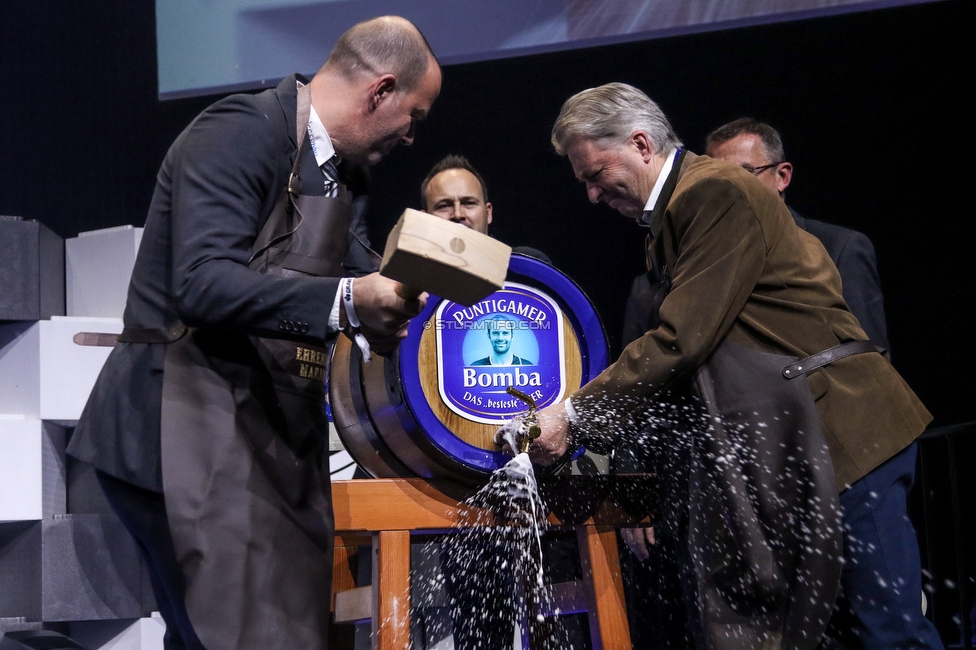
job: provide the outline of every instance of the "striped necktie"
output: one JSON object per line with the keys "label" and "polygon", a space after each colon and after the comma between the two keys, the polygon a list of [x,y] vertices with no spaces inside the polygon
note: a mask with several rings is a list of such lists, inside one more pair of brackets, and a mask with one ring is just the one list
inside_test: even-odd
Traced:
{"label": "striped necktie", "polygon": [[341,158],[337,154],[321,165],[324,178],[324,193],[326,197],[336,198],[339,194],[339,187],[337,165],[341,162]]}

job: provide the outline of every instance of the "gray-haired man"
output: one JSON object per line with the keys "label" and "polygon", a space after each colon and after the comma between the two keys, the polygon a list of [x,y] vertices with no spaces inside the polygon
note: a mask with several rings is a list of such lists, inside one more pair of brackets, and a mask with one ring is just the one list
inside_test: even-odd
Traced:
{"label": "gray-haired man", "polygon": [[627,347],[615,364],[568,399],[539,413],[543,432],[532,452],[537,462],[548,463],[565,454],[574,440],[598,450],[614,447],[620,435],[639,435],[650,421],[658,434],[644,442],[659,453],[665,529],[679,540],[694,631],[701,647],[816,647],[833,608],[842,562],[837,493],[910,444],[932,418],[900,377],[872,345],[843,302],[838,271],[816,239],[796,228],[785,204],[742,167],[685,152],[659,107],[639,90],[625,84],[610,84],[578,93],[565,103],[553,129],[552,141],[557,153],[567,155],[591,202],[603,202],[649,227],[647,257],[661,281],[655,328]]}
{"label": "gray-haired man", "polygon": [[[942,647],[931,623],[922,615],[920,558],[915,533],[907,511],[907,498],[914,481],[917,443],[913,443],[840,493],[845,531],[845,563],[841,581],[841,595],[828,633],[849,647],[884,648],[909,647]],[[874,248],[869,239],[860,232],[803,217],[790,207],[791,214],[798,227],[818,237],[840,273],[844,300],[872,341],[888,349],[887,330]],[[770,125],[751,118],[740,118],[718,127],[706,137],[706,154],[739,165],[756,176],[769,190],[784,199],[793,177],[793,165],[788,161],[780,133]]]}

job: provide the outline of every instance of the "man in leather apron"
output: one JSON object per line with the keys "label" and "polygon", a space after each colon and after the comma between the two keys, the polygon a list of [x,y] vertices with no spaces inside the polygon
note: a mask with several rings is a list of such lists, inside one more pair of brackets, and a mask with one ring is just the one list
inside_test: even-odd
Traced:
{"label": "man in leather apron", "polygon": [[415,122],[425,117],[440,90],[440,69],[425,39],[413,25],[400,17],[383,17],[357,24],[340,38],[325,64],[310,82],[293,75],[265,93],[229,96],[204,111],[176,140],[162,165],[130,286],[122,333],[98,380],[67,451],[94,466],[107,498],[137,541],[147,561],[158,606],[167,624],[166,648],[323,648],[327,646],[333,539],[323,381],[329,341],[340,332],[354,338],[366,355],[390,351],[405,334],[408,320],[422,309],[423,300],[405,301],[395,294],[396,283],[378,275],[365,238],[365,169],[397,145],[413,142]]}
{"label": "man in leather apron", "polygon": [[[944,647],[932,622],[923,615],[921,562],[916,534],[908,514],[907,497],[914,482],[918,442],[914,442],[839,494],[845,532],[844,567],[841,578],[841,594],[826,635],[844,647],[884,650],[903,647],[938,649]],[[841,275],[843,298],[871,341],[890,351],[874,246],[865,234],[836,225],[806,218],[789,208],[796,225],[819,238]],[[714,129],[706,138],[707,155],[738,164],[752,173],[772,192],[785,201],[785,191],[791,184],[793,167],[786,157],[781,136],[772,126],[750,118],[741,118]]]}
{"label": "man in leather apron", "polygon": [[841,533],[838,493],[910,444],[932,418],[887,360],[869,341],[842,299],[839,274],[818,240],[796,227],[785,204],[742,167],[685,151],[659,107],[637,88],[617,83],[583,91],[566,101],[552,131],[556,152],[568,157],[591,202],[602,202],[648,226],[647,261],[659,283],[656,326],[628,346],[610,368],[564,401],[538,413],[543,435],[532,445],[534,461],[547,464],[564,455],[572,442],[606,452],[623,436],[642,436],[650,424],[654,434],[639,441],[650,449],[661,484],[661,517],[654,529],[675,537],[695,644],[701,648],[814,648],[819,644],[836,599],[841,568]]}

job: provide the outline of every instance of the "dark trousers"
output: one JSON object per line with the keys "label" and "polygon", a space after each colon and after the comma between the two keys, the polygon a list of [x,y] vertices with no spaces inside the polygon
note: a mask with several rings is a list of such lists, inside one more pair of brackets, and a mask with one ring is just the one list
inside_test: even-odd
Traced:
{"label": "dark trousers", "polygon": [[101,488],[113,510],[136,541],[140,551],[147,564],[154,595],[161,615],[166,624],[164,643],[165,650],[203,650],[203,646],[194,631],[185,607],[185,587],[181,570],[178,564],[166,514],[164,496],[160,493],[138,487],[99,471],[95,471]]}
{"label": "dark trousers", "polygon": [[[522,550],[515,539],[506,536],[499,530],[473,531],[449,536],[442,546],[441,558],[452,623],[454,650],[510,650],[513,646],[515,626],[518,622],[523,629],[523,648],[531,642],[533,650],[584,650],[590,647],[588,627],[585,614],[566,614],[548,617],[541,621],[532,619],[530,610],[536,605],[526,600],[525,594],[530,590],[535,568],[514,562]],[[579,551],[574,531],[549,531],[541,539],[545,581],[551,584],[581,580],[582,574],[579,564]]]}
{"label": "dark trousers", "polygon": [[524,610],[517,588],[517,579],[512,569],[512,544],[499,533],[475,530],[450,537],[442,544],[442,562],[453,627],[453,641],[455,650],[510,650],[513,646],[516,613]]}
{"label": "dark trousers", "polygon": [[[821,648],[858,650],[940,649],[944,647],[933,624],[923,616],[921,609],[921,566],[916,535],[907,512],[907,497],[914,480],[917,446],[913,443],[840,494],[844,532],[844,567],[841,578],[841,591]],[[628,605],[635,648],[692,647],[681,601],[680,581],[666,543],[651,548],[652,558],[642,567],[627,571],[627,562],[638,564],[628,551],[621,549],[625,586],[628,590]],[[650,626],[634,625],[635,619],[651,622]]]}
{"label": "dark trousers", "polygon": [[688,609],[675,557],[678,540],[668,534],[659,526],[655,529],[656,543],[648,546],[649,558],[640,562],[618,536],[618,547],[633,650],[693,650],[694,642],[688,619]]}
{"label": "dark trousers", "polygon": [[917,445],[913,443],[840,494],[844,531],[844,567],[841,579],[841,594],[828,628],[824,647],[863,648],[867,650],[889,650],[925,648],[942,649],[943,645],[933,624],[923,616],[921,609],[921,566],[916,534],[907,513],[907,497],[914,479]]}

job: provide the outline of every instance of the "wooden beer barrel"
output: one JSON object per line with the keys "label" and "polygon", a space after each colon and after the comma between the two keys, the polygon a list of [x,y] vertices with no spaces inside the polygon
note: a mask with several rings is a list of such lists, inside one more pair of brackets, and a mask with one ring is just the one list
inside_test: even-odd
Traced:
{"label": "wooden beer barrel", "polygon": [[550,265],[531,257],[513,254],[504,288],[469,308],[432,295],[423,312],[411,322],[408,334],[396,353],[364,363],[357,347],[346,336],[340,336],[333,350],[329,374],[329,400],[334,423],[345,448],[360,467],[375,478],[441,478],[478,485],[510,459],[495,446],[493,436],[500,425],[526,408],[504,391],[510,385],[535,398],[540,408],[561,400],[601,372],[608,363],[608,347],[603,327],[591,302],[573,281]]}

